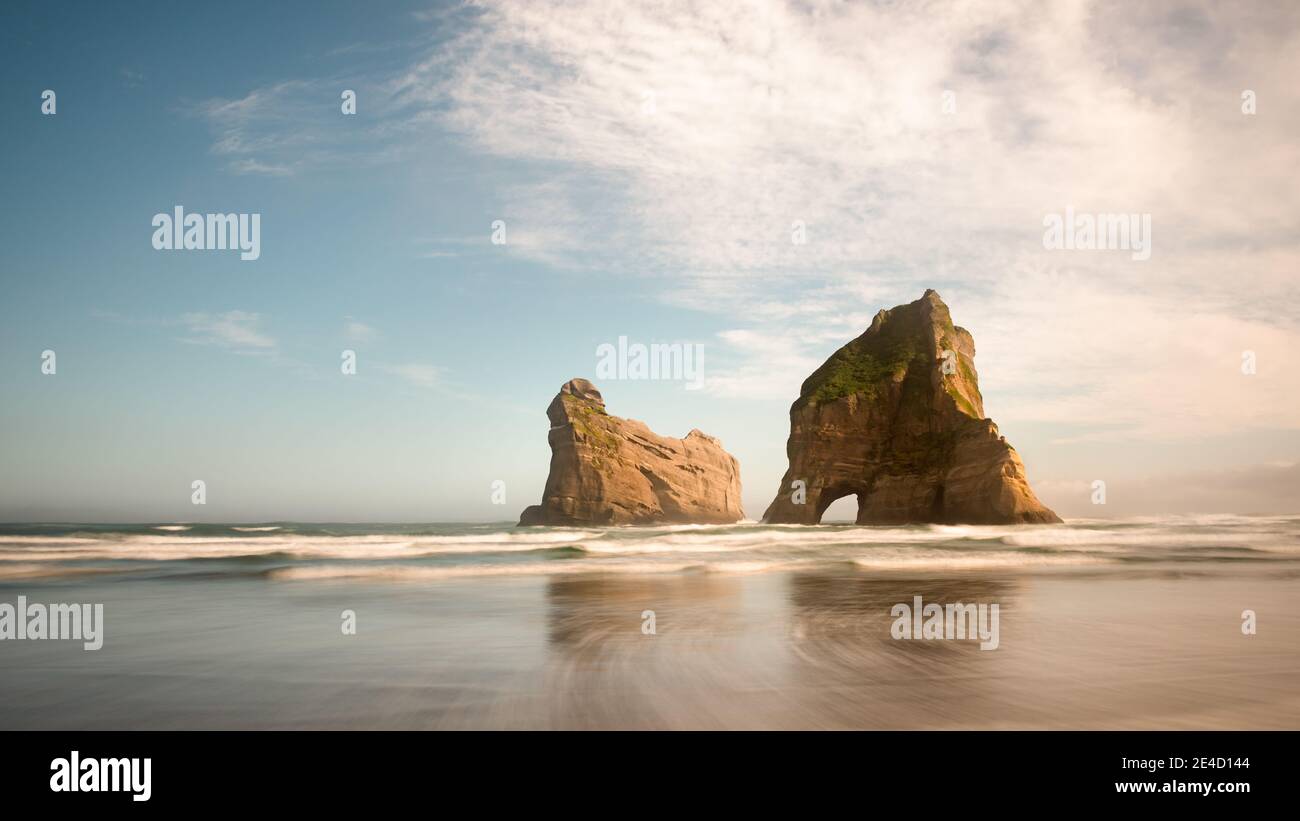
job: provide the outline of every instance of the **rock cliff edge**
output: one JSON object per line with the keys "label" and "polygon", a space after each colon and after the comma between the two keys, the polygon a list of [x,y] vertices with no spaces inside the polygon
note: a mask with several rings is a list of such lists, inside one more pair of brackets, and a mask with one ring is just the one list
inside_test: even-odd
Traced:
{"label": "rock cliff edge", "polygon": [[843,346],[806,380],[790,411],[791,428],[787,446],[789,468],[763,519],[771,523],[816,524],[834,500],[855,494],[858,501],[857,524],[950,523],[1060,523],[1060,518],[1037,499],[1026,480],[1024,464],[992,420],[985,417],[974,364],[975,348],[971,333],[953,324],[948,308],[935,291],[928,289],[920,300],[879,312],[863,335]]}
{"label": "rock cliff edge", "polygon": [[519,525],[590,525],[680,523],[731,523],[743,518],[738,462],[714,438],[694,429],[683,440],[657,435],[641,422],[609,415],[600,392],[586,379],[573,379],[564,385],[546,410],[551,426],[548,437],[552,455],[542,503],[524,509]]}

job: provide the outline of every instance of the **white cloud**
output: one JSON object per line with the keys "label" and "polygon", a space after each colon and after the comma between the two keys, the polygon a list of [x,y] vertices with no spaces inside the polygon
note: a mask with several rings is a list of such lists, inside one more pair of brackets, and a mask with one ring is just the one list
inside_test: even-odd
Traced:
{"label": "white cloud", "polygon": [[252,158],[244,158],[230,161],[229,170],[236,174],[243,175],[288,176],[293,173],[293,168],[288,165],[264,163]]}
{"label": "white cloud", "polygon": [[[663,268],[700,271],[817,271],[875,263],[914,266],[957,250],[978,251],[992,231],[1036,242],[1042,214],[1075,201],[1148,212],[1161,205],[1165,221],[1188,193],[1186,180],[1207,140],[1188,116],[1191,105],[1212,102],[1205,88],[1191,98],[1168,94],[1182,76],[1160,77],[1146,89],[1112,63],[1107,28],[1125,24],[1125,10],[1079,3],[1052,6],[929,4],[896,5],[750,3],[619,5],[602,1],[556,6],[543,2],[493,3],[447,58],[442,52],[406,77],[403,93],[428,105],[447,103],[446,122],[491,154],[551,163],[545,184],[522,180],[513,192],[524,222],[546,237],[558,236],[629,266],[611,238],[631,238]],[[1228,187],[1241,190],[1243,175],[1296,202],[1274,179],[1237,173]],[[810,243],[794,247],[788,237],[794,219],[807,223]],[[1226,10],[1210,23],[1238,29],[1246,24]],[[942,93],[956,90],[958,113],[941,112]],[[1158,41],[1167,28],[1157,24],[1136,36]],[[1232,90],[1222,107],[1239,118]],[[604,189],[598,203],[586,196],[592,185]],[[1224,180],[1216,180],[1201,193],[1217,195]],[[1232,222],[1254,224],[1239,212]],[[1273,211],[1256,203],[1255,215]]]}
{"label": "white cloud", "polygon": [[750,329],[736,329],[717,334],[726,352],[737,356],[738,363],[720,370],[711,366],[705,374],[705,388],[710,393],[725,397],[787,400],[798,395],[799,387],[808,374],[820,364],[820,360],[806,354],[806,347],[797,340],[779,336],[768,336],[759,331]]}
{"label": "white cloud", "polygon": [[418,387],[434,387],[440,383],[444,369],[432,365],[417,363],[406,363],[393,365],[380,365],[381,369],[388,373],[395,375]]}
{"label": "white cloud", "polygon": [[371,341],[377,337],[377,331],[372,327],[349,316],[344,318],[344,324],[343,331],[345,339],[351,342],[364,342]]}
{"label": "white cloud", "polygon": [[[1293,285],[1300,254],[1300,191],[1282,170],[1300,165],[1300,108],[1291,78],[1300,74],[1300,8],[1273,3],[961,2],[870,4],[721,0],[715,3],[507,0],[435,15],[422,21],[460,31],[449,39],[440,28],[424,59],[390,76],[370,77],[361,99],[371,123],[352,136],[331,120],[335,82],[283,83],[202,107],[233,170],[302,168],[340,154],[377,162],[440,149],[430,132],[453,131],[471,150],[515,163],[512,183],[495,193],[511,232],[506,252],[603,277],[654,276],[669,304],[718,314],[723,331],[708,373],[710,390],[725,395],[792,398],[793,387],[830,352],[865,329],[873,313],[937,287],[976,339],[987,409],[996,418],[1059,424],[1063,437],[1192,437],[1300,425],[1300,380],[1285,379],[1282,362],[1300,343],[1300,294]],[[1126,253],[1046,251],[1042,245],[1042,218],[1069,206],[1085,212],[1151,213],[1155,253],[1138,263]],[[1260,374],[1243,378],[1236,366],[1247,347],[1260,357]],[[1242,115],[1239,96],[1246,87],[1257,93],[1259,114]],[[806,224],[808,244],[790,242],[793,222]],[[955,92],[956,112],[942,109],[948,90]]]}
{"label": "white cloud", "polygon": [[[285,177],[344,163],[367,166],[396,161],[405,155],[412,145],[400,143],[404,126],[391,109],[391,96],[381,87],[347,78],[325,78],[309,80],[290,80],[255,89],[238,98],[210,98],[189,107],[189,112],[206,122],[214,135],[210,153],[225,160],[227,170],[234,174]],[[341,111],[343,89],[356,92],[358,112],[364,107],[368,116],[360,120]]]}
{"label": "white cloud", "polygon": [[189,313],[182,315],[180,322],[188,329],[190,336],[183,341],[198,344],[207,344],[227,348],[239,353],[254,354],[270,354],[276,349],[276,341],[259,329],[261,321],[259,314],[234,310],[222,314],[199,313]]}
{"label": "white cloud", "polygon": [[[408,105],[445,106],[443,121],[486,154],[536,163],[547,170],[542,180],[522,179],[508,192],[521,242],[510,249],[555,265],[667,277],[666,301],[753,322],[722,334],[724,357],[709,375],[710,389],[729,395],[784,395],[827,354],[865,329],[871,314],[936,286],[976,337],[991,414],[1060,424],[1070,437],[1181,437],[1300,425],[1300,383],[1275,371],[1244,378],[1238,368],[1243,348],[1279,366],[1300,343],[1294,274],[1300,240],[1300,194],[1279,168],[1297,165],[1295,92],[1282,78],[1300,74],[1300,11],[1269,5],[1062,3],[787,4],[767,3],[555,4],[533,1],[490,3],[470,31],[394,85]],[[1152,214],[1155,254],[1144,264],[1123,253],[1045,251],[1042,218],[1066,209]],[[1267,116],[1239,112],[1243,87],[1274,103]],[[807,225],[807,245],[790,242],[795,219]],[[956,113],[941,109],[944,90],[956,91]]]}

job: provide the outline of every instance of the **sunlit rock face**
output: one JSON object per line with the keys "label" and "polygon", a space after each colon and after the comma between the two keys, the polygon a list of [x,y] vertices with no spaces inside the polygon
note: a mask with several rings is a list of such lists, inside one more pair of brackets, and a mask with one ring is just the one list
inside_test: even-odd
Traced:
{"label": "sunlit rock face", "polygon": [[789,468],[763,519],[769,523],[816,524],[834,500],[856,494],[858,502],[857,524],[952,523],[1054,523],[1062,520],[1038,501],[1028,484],[1023,463],[992,420],[985,418],[974,365],[975,347],[971,333],[953,324],[948,308],[935,291],[928,289],[920,300],[879,312],[866,332],[837,351],[805,381],[790,411],[791,430],[787,445]]}
{"label": "sunlit rock face", "polygon": [[683,439],[659,436],[640,421],[608,415],[601,393],[586,379],[573,379],[564,385],[546,411],[551,424],[548,440],[553,452],[542,503],[524,509],[519,525],[588,525],[678,523],[733,523],[743,518],[739,465],[718,440],[694,429]]}

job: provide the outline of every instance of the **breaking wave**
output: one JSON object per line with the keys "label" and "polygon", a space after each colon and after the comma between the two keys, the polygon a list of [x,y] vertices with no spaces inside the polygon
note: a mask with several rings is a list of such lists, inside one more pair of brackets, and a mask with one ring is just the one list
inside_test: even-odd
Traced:
{"label": "breaking wave", "polygon": [[750,573],[833,565],[852,567],[858,572],[1003,570],[1031,572],[1082,567],[1097,569],[1178,563],[1300,562],[1300,516],[1251,517],[1214,515],[1113,520],[1082,519],[1055,526],[912,526],[882,527],[739,524],[585,528],[517,528],[510,525],[324,525],[289,523],[240,525],[5,525],[0,528],[0,582],[96,573],[118,578],[239,574],[282,580],[361,579],[426,580],[591,573]]}

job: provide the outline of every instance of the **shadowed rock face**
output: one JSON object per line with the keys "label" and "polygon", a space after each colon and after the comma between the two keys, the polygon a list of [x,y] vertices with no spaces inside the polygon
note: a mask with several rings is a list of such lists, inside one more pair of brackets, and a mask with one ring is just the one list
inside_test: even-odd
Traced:
{"label": "shadowed rock face", "polygon": [[608,415],[600,392],[586,379],[573,379],[564,385],[546,411],[551,424],[548,440],[553,451],[542,503],[526,508],[519,525],[583,525],[677,523],[731,523],[743,518],[738,462],[713,438],[694,429],[683,439],[658,436],[642,422]]}
{"label": "shadowed rock face", "polygon": [[[772,523],[815,524],[834,500],[853,494],[858,498],[857,524],[944,523],[1060,523],[1059,517],[1039,502],[1026,481],[1024,465],[992,421],[985,418],[974,365],[975,343],[967,330],[954,326],[947,307],[936,292],[928,289],[920,300],[877,313],[868,331],[836,352],[806,380],[790,412],[791,430],[787,446],[789,468],[763,519]],[[807,496],[800,505],[795,481],[804,481]]]}

